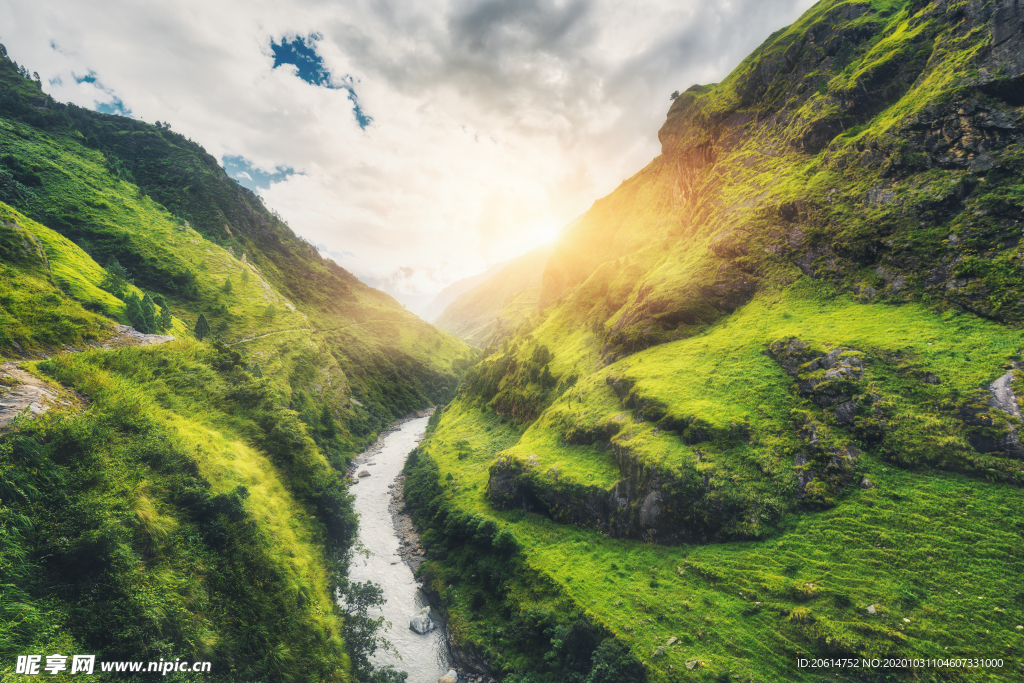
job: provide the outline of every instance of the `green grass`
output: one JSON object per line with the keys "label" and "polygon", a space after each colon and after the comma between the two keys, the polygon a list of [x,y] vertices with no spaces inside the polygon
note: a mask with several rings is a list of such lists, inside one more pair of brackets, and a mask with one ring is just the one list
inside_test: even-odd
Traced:
{"label": "green grass", "polygon": [[85,307],[100,310],[107,306],[112,311],[121,303],[95,287],[90,280],[90,267],[96,267],[81,251],[54,247],[60,237],[0,203],[0,246],[3,250],[4,260],[0,265],[0,348],[10,353],[18,345],[23,352],[32,352],[44,347],[52,348],[67,344],[80,344],[109,337],[114,330],[110,321]]}
{"label": "green grass", "polygon": [[269,680],[350,680],[342,624],[332,597],[341,559],[356,527],[339,478],[290,411],[277,405],[268,381],[250,378],[228,353],[186,340],[161,346],[63,355],[37,365],[37,369],[87,397],[86,411],[54,410],[42,418],[21,424],[0,440],[4,481],[2,514],[22,530],[5,538],[3,553],[13,583],[8,586],[26,618],[9,620],[0,633],[0,647],[6,653],[29,652],[63,643],[66,648],[97,653],[101,660],[182,657],[214,661],[214,680],[263,677]]}
{"label": "green grass", "polygon": [[[420,451],[436,461],[447,499],[454,508],[495,520],[514,533],[530,570],[551,579],[580,611],[631,646],[654,681],[672,681],[688,660],[701,659],[707,678],[730,670],[744,680],[818,680],[815,675],[793,669],[795,655],[832,651],[863,656],[1004,656],[1011,670],[951,674],[947,680],[1013,680],[1020,637],[1015,627],[1024,613],[1024,595],[1015,583],[1023,559],[1017,538],[1022,489],[927,468],[905,469],[890,463],[875,449],[864,454],[860,469],[876,487],[867,491],[851,485],[828,511],[796,510],[757,541],[666,547],[607,537],[595,531],[556,523],[539,515],[494,511],[487,502],[488,455],[538,454],[541,472],[553,466],[575,481],[605,487],[618,478],[611,455],[594,447],[572,447],[560,441],[559,422],[569,411],[565,395],[523,432],[465,398],[450,407]],[[823,349],[836,345],[854,347],[879,359],[900,354],[900,368],[879,369],[873,380],[887,389],[921,382],[906,375],[931,372],[943,379],[935,394],[966,394],[1005,372],[1002,367],[1024,344],[1020,332],[968,315],[937,315],[918,305],[886,306],[862,304],[803,285],[763,296],[702,335],[636,353],[572,388],[574,416],[583,411],[592,422],[624,410],[602,377],[610,373],[635,380],[634,392],[700,417],[716,428],[750,419],[756,436],[749,446],[726,452],[703,443],[705,473],[724,467],[743,472],[742,465],[762,460],[775,466],[780,480],[792,476],[792,463],[772,460],[773,432],[788,429],[790,411],[801,404],[787,376],[764,351],[772,340],[795,336]],[[650,435],[653,425],[629,418],[623,428],[636,430],[629,447],[646,464],[676,469],[694,464],[678,437]],[[488,589],[450,571],[444,575],[464,593]],[[494,635],[480,628],[466,636],[480,647],[498,647]],[[792,486],[774,488],[780,506],[791,507]],[[653,651],[674,635],[681,641],[656,660]],[[545,603],[518,596],[519,610],[543,609]],[[500,611],[500,601],[492,608],[506,627],[520,617]],[[921,419],[912,404],[895,421]],[[473,455],[462,459],[454,443],[469,442]],[[885,616],[868,616],[868,604]],[[446,567],[444,551],[436,559]]]}

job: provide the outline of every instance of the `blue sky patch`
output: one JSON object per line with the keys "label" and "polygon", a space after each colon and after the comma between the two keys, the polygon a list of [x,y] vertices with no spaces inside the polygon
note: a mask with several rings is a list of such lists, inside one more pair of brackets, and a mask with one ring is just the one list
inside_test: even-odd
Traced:
{"label": "blue sky patch", "polygon": [[87,74],[82,76],[74,75],[76,83],[87,83],[92,85],[99,91],[111,97],[109,102],[97,102],[95,106],[95,110],[101,113],[129,117],[133,116],[130,108],[126,107],[123,101],[114,94],[113,90],[106,87],[98,81],[95,72],[90,70]]}
{"label": "blue sky patch", "polygon": [[274,56],[274,69],[284,65],[293,65],[297,67],[297,75],[306,82],[318,86],[332,87],[330,73],[323,65],[322,59],[317,53],[315,48],[316,42],[322,37],[318,34],[311,34],[308,38],[297,37],[288,42],[283,39],[280,44],[272,41],[271,46]]}
{"label": "blue sky patch", "polygon": [[299,36],[289,41],[282,38],[280,43],[271,40],[271,47],[274,57],[273,69],[285,65],[292,65],[296,67],[298,77],[311,85],[346,91],[353,106],[353,113],[359,126],[365,130],[374,120],[364,112],[360,105],[355,88],[356,80],[348,75],[332,80],[332,74],[325,67],[322,59],[316,50],[316,43],[323,38],[320,34],[314,33],[304,38]]}
{"label": "blue sky patch", "polygon": [[277,167],[274,171],[269,173],[255,167],[246,159],[242,156],[223,156],[222,164],[229,177],[235,179],[242,185],[255,192],[261,189],[268,189],[272,183],[282,182],[295,173],[294,169],[286,167]]}
{"label": "blue sky patch", "polygon": [[128,117],[132,117],[132,112],[124,105],[123,101],[115,97],[113,101],[109,103],[96,103],[96,111],[102,113]]}

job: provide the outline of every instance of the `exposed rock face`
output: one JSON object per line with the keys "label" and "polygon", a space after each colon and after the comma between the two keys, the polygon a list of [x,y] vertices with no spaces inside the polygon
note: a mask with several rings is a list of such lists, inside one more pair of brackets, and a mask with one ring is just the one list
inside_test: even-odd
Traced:
{"label": "exposed rock face", "polygon": [[1005,147],[1019,137],[1019,123],[1009,114],[977,99],[960,100],[950,105],[929,107],[910,122],[909,137],[923,147],[928,153],[927,162],[946,168],[962,168],[977,171],[991,170],[997,164],[989,154]]}
{"label": "exposed rock face", "polygon": [[1020,442],[1019,430],[1021,413],[1013,385],[1015,377],[1014,370],[1010,370],[988,385],[987,389],[961,407],[960,417],[968,427],[968,440],[971,446],[980,453],[1001,455],[1008,458],[1020,459],[1024,458],[1024,444]]}
{"label": "exposed rock face", "polygon": [[[821,408],[831,413],[839,425],[854,432],[859,425],[858,415],[860,408],[854,397],[861,391],[859,386],[865,370],[864,362],[856,350],[837,347],[822,355],[812,352],[807,343],[795,338],[773,342],[767,351],[797,383],[798,392]],[[844,435],[828,429],[822,421],[807,415],[795,430],[806,448],[795,455],[794,464],[798,485],[797,494],[800,499],[811,496],[824,501],[852,482],[861,453]],[[866,415],[860,422],[871,420]]]}
{"label": "exposed rock face", "polygon": [[1010,415],[1020,420],[1022,417],[1017,398],[1013,390],[1012,385],[1014,378],[1014,371],[1009,369],[1006,373],[989,385],[989,389],[991,396],[988,403],[992,407],[997,408]]}
{"label": "exposed rock face", "polygon": [[809,351],[807,344],[796,338],[774,342],[767,352],[792,376],[798,380],[798,389],[801,395],[808,397],[821,407],[839,406],[838,410],[844,420],[852,423],[857,410],[856,404],[851,404],[850,400],[864,371],[864,363],[855,350],[838,347],[821,356],[817,356]]}
{"label": "exposed rock face", "polygon": [[58,402],[58,392],[56,388],[20,369],[16,363],[1,363],[0,368],[0,380],[5,381],[0,386],[0,428],[4,427],[20,414],[27,410],[29,415],[37,416],[46,412],[53,403]]}
{"label": "exposed rock face", "polygon": [[559,522],[594,528],[615,538],[637,538],[662,544],[676,544],[693,540],[709,540],[722,524],[715,521],[696,521],[690,517],[693,509],[699,507],[706,491],[701,480],[696,475],[685,481],[674,475],[644,466],[624,445],[612,444],[612,451],[620,468],[621,478],[610,490],[581,484],[558,476],[556,472],[540,472],[536,456],[532,458],[502,457],[491,466],[487,493],[491,504],[498,509],[516,509],[544,514]]}

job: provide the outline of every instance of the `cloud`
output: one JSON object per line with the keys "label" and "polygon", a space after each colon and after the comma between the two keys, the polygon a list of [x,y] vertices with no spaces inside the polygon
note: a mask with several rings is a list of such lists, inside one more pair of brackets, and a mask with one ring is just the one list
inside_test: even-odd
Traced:
{"label": "cloud", "polygon": [[345,89],[353,106],[353,113],[359,126],[364,129],[370,125],[373,119],[362,111],[354,86],[355,80],[349,75],[339,76],[331,73],[325,66],[322,58],[317,51],[317,44],[322,38],[321,34],[314,33],[306,37],[296,37],[290,40],[282,39],[280,43],[272,40],[270,45],[274,58],[273,69],[288,65],[294,67],[294,74],[307,83],[334,89]]}
{"label": "cloud", "polygon": [[772,31],[794,20],[813,0],[639,0],[627,3],[604,0],[450,0],[430,4],[391,0],[304,1],[236,0],[138,3],[127,0],[51,0],[46,3],[10,3],[0,6],[0,38],[15,59],[41,74],[46,90],[61,100],[96,108],[106,107],[150,121],[164,120],[223,160],[228,173],[255,188],[301,234],[366,281],[377,283],[411,306],[458,279],[542,243],[658,154],[657,131],[665,118],[671,91],[721,79]]}

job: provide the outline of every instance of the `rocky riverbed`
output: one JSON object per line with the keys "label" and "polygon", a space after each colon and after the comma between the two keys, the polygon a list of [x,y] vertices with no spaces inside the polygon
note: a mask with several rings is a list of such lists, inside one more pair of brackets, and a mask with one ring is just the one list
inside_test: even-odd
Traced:
{"label": "rocky riverbed", "polygon": [[399,474],[389,486],[391,498],[388,508],[392,518],[393,527],[400,544],[398,554],[403,562],[415,573],[425,560],[425,551],[404,502],[404,474]]}

